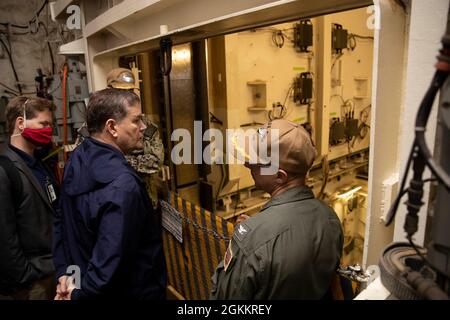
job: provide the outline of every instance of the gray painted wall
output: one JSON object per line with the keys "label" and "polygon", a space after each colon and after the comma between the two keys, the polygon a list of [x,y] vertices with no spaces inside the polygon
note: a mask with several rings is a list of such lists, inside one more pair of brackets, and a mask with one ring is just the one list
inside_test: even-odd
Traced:
{"label": "gray painted wall", "polygon": [[[47,26],[48,32],[48,38],[46,35],[45,28],[41,26],[35,34],[18,35],[13,33],[25,33],[29,30],[12,27],[8,30],[4,25],[0,25],[0,38],[9,46],[5,33],[6,33],[12,48],[11,51],[17,74],[22,87],[23,92],[30,96],[34,96],[36,91],[34,78],[37,74],[36,69],[41,68],[44,74],[50,75],[52,72],[51,61],[47,43],[49,40],[52,50],[55,63],[54,71],[57,77],[63,65],[65,59],[61,56],[58,56],[57,51],[59,46],[64,43],[72,41],[77,35],[70,31],[63,25],[55,23],[51,20],[49,7],[47,4],[40,14],[38,19]],[[7,23],[19,25],[27,25],[41,7],[45,0],[0,0],[0,23]],[[0,43],[0,82],[9,87],[17,90],[16,82],[7,53]],[[4,130],[3,115],[5,106],[0,104],[0,144],[2,141],[2,134]],[[14,95],[7,93],[5,87],[0,84],[0,96],[5,96],[11,99]]]}
{"label": "gray painted wall", "polygon": [[[57,32],[57,24],[51,21],[49,10],[47,5],[40,14],[39,19],[47,26],[49,34],[48,39],[45,34],[44,28],[40,27],[39,31],[35,34],[21,35],[10,34],[10,40],[13,58],[19,79],[23,84],[24,92],[35,92],[35,86],[34,78],[36,75],[36,69],[41,67],[44,73],[51,73],[51,62],[46,40],[50,41],[56,64],[55,71],[59,70],[63,60],[57,57],[57,48],[62,42],[61,36]],[[21,0],[2,0],[0,3],[0,22],[22,25],[27,25],[29,20],[31,19],[44,2],[43,0],[33,0],[29,1]],[[16,84],[7,54],[2,47],[0,55],[0,81],[8,86],[17,90]],[[26,32],[26,29],[11,28],[11,32]],[[0,30],[6,30],[5,26],[0,26]],[[0,93],[4,91],[4,88],[0,86]],[[0,37],[5,41],[5,35]]]}

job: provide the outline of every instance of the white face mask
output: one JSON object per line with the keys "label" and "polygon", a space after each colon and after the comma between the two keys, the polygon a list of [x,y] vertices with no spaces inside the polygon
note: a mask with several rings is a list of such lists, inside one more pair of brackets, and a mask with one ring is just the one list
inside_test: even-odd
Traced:
{"label": "white face mask", "polygon": [[[29,99],[27,99],[24,104],[24,116],[23,114],[24,122],[24,129],[21,130],[23,131],[26,127],[27,129],[26,121],[27,123],[26,114],[26,104],[28,103]],[[17,133],[10,136],[13,137],[19,136],[23,133],[21,132],[19,133]]]}

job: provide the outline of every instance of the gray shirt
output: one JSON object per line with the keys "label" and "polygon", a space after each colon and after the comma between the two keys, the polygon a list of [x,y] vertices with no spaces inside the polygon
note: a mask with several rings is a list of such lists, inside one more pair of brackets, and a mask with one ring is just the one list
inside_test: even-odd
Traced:
{"label": "gray shirt", "polygon": [[211,294],[211,299],[321,299],[328,290],[333,275],[338,267],[341,255],[343,243],[343,235],[340,221],[332,209],[319,200],[315,199],[311,190],[306,187],[297,187],[288,190],[272,198],[262,209],[258,214],[237,225],[223,261],[219,264],[213,277],[213,288]]}

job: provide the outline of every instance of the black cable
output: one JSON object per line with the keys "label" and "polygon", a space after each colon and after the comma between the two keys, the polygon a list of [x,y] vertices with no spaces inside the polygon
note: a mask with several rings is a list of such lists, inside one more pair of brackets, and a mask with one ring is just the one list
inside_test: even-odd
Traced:
{"label": "black cable", "polygon": [[426,162],[427,165],[432,172],[446,188],[448,190],[450,190],[450,176],[437,164],[435,162],[427,145],[425,138],[425,129],[432,107],[436,95],[441,86],[443,85],[448,76],[448,72],[437,70],[435,74],[432,82],[420,106],[416,117],[415,130],[416,142],[421,154]]}
{"label": "black cable", "polygon": [[19,25],[7,23],[0,22],[0,25],[2,25],[6,27],[10,26],[12,27],[24,29],[28,29],[29,27],[30,26]]}
{"label": "black cable", "polygon": [[287,99],[290,93],[293,88],[293,84],[290,85],[292,86],[290,86],[286,95],[283,103],[283,107],[285,107]]}
{"label": "black cable", "polygon": [[[429,178],[421,181],[423,182],[421,183],[434,182],[438,180],[435,178]],[[399,193],[400,197],[400,198],[404,196],[409,190],[408,188],[403,190]]]}
{"label": "black cable", "polygon": [[39,25],[42,25],[44,29],[46,37],[46,40],[48,48],[51,61],[51,66],[52,74],[56,73],[55,72],[55,63],[53,54],[50,43],[48,40],[48,31],[47,27],[43,22],[39,22],[38,26]]}
{"label": "black cable", "polygon": [[341,52],[338,54],[337,54],[335,59],[333,63],[332,62],[331,71],[332,71],[334,67],[334,66],[339,59],[343,56],[343,53]]}
{"label": "black cable", "polygon": [[45,0],[42,5],[40,9],[38,11],[35,16],[31,21],[32,22],[33,22],[37,19],[35,18],[38,17],[44,8],[48,3],[48,0]]}
{"label": "black cable", "polygon": [[9,91],[13,91],[17,96],[18,94],[18,92],[14,89],[8,86],[1,82],[0,81],[0,85],[9,90]]}
{"label": "black cable", "polygon": [[20,95],[22,95],[22,90],[16,70],[14,64],[11,53],[11,49],[8,49],[8,48],[2,38],[0,36],[0,42],[3,46],[8,55],[11,66],[16,82]]}
{"label": "black cable", "polygon": [[284,45],[284,41],[285,43],[283,32],[280,30],[276,30],[278,31],[273,31],[272,36],[272,41],[278,48],[282,48]]}
{"label": "black cable", "polygon": [[55,63],[53,54],[50,43],[47,40],[47,44],[50,56],[52,68],[52,75],[55,74]]}
{"label": "black cable", "polygon": [[284,37],[293,43],[294,41],[290,36],[283,31],[281,31]]}
{"label": "black cable", "polygon": [[19,25],[14,24],[11,24],[9,25],[16,28],[27,29],[29,28],[29,26]]}
{"label": "black cable", "polygon": [[172,68],[172,40],[168,37],[166,38],[162,38],[160,41],[160,65],[161,73],[165,76],[169,76]]}
{"label": "black cable", "polygon": [[47,45],[51,62],[51,74],[54,74],[55,72],[55,62],[53,52],[49,41],[48,40],[48,29],[46,25],[43,22],[39,21],[38,25],[37,23],[37,28],[35,32],[33,32],[29,31],[25,33],[14,32],[11,34],[16,35],[20,35],[37,34],[35,33],[39,32],[40,26],[42,26],[45,32],[46,40]]}
{"label": "black cable", "polygon": [[31,33],[29,31],[27,32],[22,33],[18,32],[12,32],[12,35],[27,35]]}
{"label": "black cable", "polygon": [[350,34],[352,37],[361,39],[374,40],[374,37],[372,36],[364,36],[352,33],[353,34]]}
{"label": "black cable", "polygon": [[3,92],[11,94],[15,96],[19,96],[20,95],[16,93],[5,89],[4,90]]}
{"label": "black cable", "polygon": [[[394,217],[400,203],[401,198],[411,189],[407,188],[404,188],[404,187],[406,183],[406,179],[409,172],[409,168],[412,160],[413,160],[415,145],[413,145],[413,147],[410,153],[404,175],[401,183],[400,190],[393,204],[387,214],[385,226],[389,226],[393,220]],[[434,178],[428,178],[420,181],[423,183],[425,183],[438,181],[438,179]]]}
{"label": "black cable", "polygon": [[[437,70],[429,87],[421,103],[416,117],[415,132],[416,136],[410,153],[400,189],[403,192],[406,180],[416,147],[435,177],[449,189],[450,184],[450,179],[446,173],[442,169],[442,168],[436,165],[426,144],[425,137],[425,129],[427,122],[436,94],[447,78],[448,72]],[[389,226],[393,219],[397,210],[401,197],[401,193],[399,193],[396,198],[388,213],[385,225]]]}
{"label": "black cable", "polygon": [[280,107],[280,105],[275,106],[281,108],[280,113],[277,115],[274,114],[274,110],[269,110],[268,114],[269,120],[280,119],[281,119],[285,116],[287,111],[286,104],[287,99],[289,95],[293,88],[293,84],[292,83],[288,90],[283,103]]}
{"label": "black cable", "polygon": [[8,23],[0,22],[1,25],[14,27],[15,28],[25,29],[29,29],[31,24],[36,21],[36,19],[41,13],[45,7],[48,3],[48,0],[45,0],[38,11],[36,12],[31,20],[29,20],[28,25],[22,25],[12,24]]}
{"label": "black cable", "polygon": [[352,33],[349,33],[347,39],[348,37],[348,49],[350,49],[350,51],[354,51],[356,49],[357,43],[356,39],[369,40],[374,40],[374,37],[372,36],[364,36]]}

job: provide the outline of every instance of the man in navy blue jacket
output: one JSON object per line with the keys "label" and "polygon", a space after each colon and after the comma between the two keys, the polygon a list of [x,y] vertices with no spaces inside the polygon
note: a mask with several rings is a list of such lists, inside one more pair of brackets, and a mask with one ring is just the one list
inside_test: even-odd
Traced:
{"label": "man in navy blue jacket", "polygon": [[[90,135],[86,140],[73,151],[66,166],[61,190],[60,207],[57,213],[54,228],[54,261],[59,282],[56,299],[70,299],[74,300],[99,298],[114,299],[165,299],[166,273],[163,251],[160,225],[142,181],[125,159],[124,154],[143,147],[143,133],[146,127],[142,120],[139,96],[132,92],[118,89],[108,88],[94,93],[90,98],[87,113],[87,125]],[[81,280],[77,288],[68,277],[68,271],[80,269]]]}

